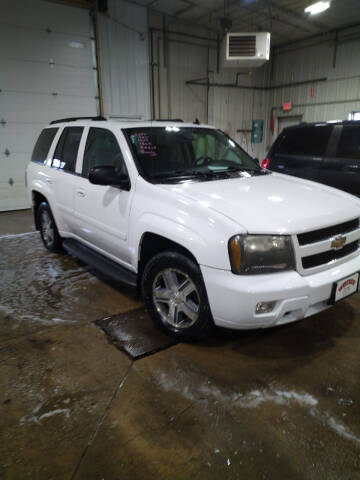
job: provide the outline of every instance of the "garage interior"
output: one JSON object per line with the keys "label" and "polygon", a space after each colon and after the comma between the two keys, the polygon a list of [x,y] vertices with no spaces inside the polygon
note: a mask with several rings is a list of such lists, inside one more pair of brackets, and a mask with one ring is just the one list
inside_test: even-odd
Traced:
{"label": "garage interior", "polygon": [[[304,13],[311,0],[297,0],[0,0],[0,348],[0,478],[5,480],[42,479],[231,479],[360,479],[359,293],[328,310],[299,322],[269,330],[236,332],[217,329],[210,337],[198,343],[178,343],[156,333],[137,294],[113,282],[68,255],[56,255],[45,251],[33,223],[25,181],[25,170],[35,142],[43,127],[56,118],[99,115],[118,120],[180,119],[214,125],[231,135],[249,154],[261,160],[284,127],[302,122],[323,122],[360,118],[360,9],[359,0],[332,0],[329,9],[317,16]],[[234,32],[271,32],[271,59],[260,67],[230,68],[224,65],[222,43],[227,30]],[[111,318],[116,326],[110,333],[103,325]]]}

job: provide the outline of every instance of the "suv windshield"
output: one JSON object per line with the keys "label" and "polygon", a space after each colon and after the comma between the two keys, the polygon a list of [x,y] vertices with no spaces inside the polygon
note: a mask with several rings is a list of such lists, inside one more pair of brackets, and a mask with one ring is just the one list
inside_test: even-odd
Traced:
{"label": "suv windshield", "polygon": [[130,142],[140,170],[145,177],[150,180],[155,180],[192,178],[197,177],[205,179],[227,177],[237,172],[264,173],[257,163],[231,139],[219,130],[195,127],[164,126],[158,127],[131,128],[125,130]]}

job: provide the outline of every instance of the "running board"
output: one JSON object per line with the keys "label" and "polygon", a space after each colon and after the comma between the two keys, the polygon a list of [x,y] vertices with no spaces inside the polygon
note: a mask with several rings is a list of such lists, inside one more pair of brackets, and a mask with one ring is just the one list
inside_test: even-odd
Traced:
{"label": "running board", "polygon": [[129,270],[110,259],[97,252],[74,239],[65,239],[62,244],[67,253],[75,257],[114,280],[132,288],[137,288],[137,275],[133,272]]}

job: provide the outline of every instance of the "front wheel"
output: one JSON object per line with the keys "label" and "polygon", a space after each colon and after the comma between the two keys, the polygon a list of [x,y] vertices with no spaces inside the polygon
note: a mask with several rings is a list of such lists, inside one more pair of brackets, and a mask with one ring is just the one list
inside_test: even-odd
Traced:
{"label": "front wheel", "polygon": [[205,287],[199,267],[187,257],[176,252],[164,252],[153,257],[146,266],[142,278],[142,291],[144,300],[151,317],[157,326],[161,328],[165,333],[182,340],[195,340],[207,336],[213,325]]}
{"label": "front wheel", "polygon": [[53,217],[50,207],[47,202],[43,201],[38,207],[37,212],[37,221],[39,228],[42,240],[45,246],[49,251],[57,253],[62,251],[62,239],[60,236]]}

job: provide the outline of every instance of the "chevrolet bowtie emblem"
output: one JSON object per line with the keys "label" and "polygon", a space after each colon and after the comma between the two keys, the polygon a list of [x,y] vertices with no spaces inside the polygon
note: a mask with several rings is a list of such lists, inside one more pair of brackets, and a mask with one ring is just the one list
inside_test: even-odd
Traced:
{"label": "chevrolet bowtie emblem", "polygon": [[338,250],[342,248],[346,242],[346,236],[339,236],[335,238],[334,238],[331,243],[331,248],[335,250]]}

